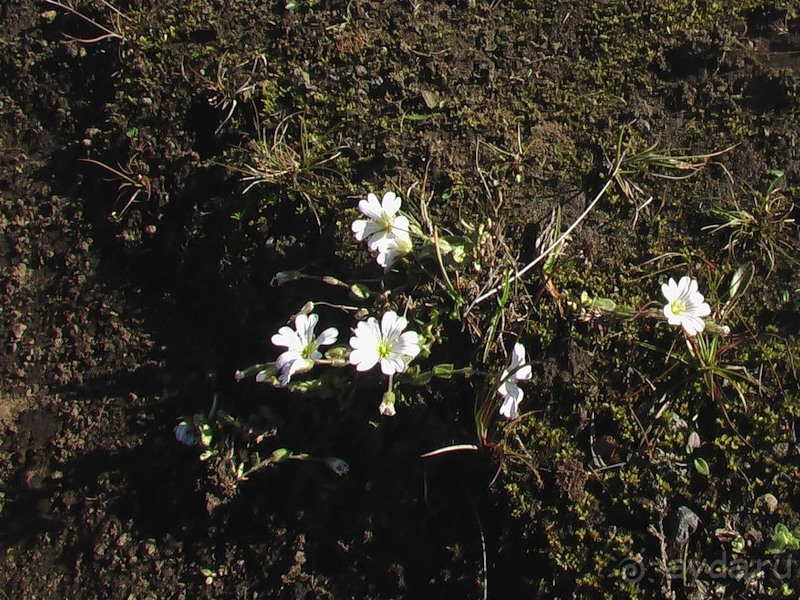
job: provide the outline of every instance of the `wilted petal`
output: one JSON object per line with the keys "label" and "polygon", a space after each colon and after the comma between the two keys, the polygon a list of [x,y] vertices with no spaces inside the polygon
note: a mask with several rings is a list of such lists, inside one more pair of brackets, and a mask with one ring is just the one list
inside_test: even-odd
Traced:
{"label": "wilted petal", "polygon": [[197,445],[198,441],[193,427],[185,421],[180,421],[174,428],[173,430],[176,440],[188,446],[193,446]]}

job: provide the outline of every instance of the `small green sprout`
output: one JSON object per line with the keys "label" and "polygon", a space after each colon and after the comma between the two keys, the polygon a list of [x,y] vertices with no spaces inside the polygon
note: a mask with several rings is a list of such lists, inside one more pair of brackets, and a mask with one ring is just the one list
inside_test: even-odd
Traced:
{"label": "small green sprout", "polygon": [[771,539],[767,546],[765,551],[770,554],[779,554],[789,550],[796,550],[800,549],[800,525],[796,526],[793,530],[789,530],[788,527],[781,523],[775,525],[773,534]]}

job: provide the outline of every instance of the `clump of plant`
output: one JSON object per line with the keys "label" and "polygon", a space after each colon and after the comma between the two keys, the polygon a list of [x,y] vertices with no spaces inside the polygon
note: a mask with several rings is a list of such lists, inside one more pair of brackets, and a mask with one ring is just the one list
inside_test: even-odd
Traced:
{"label": "clump of plant", "polygon": [[795,212],[795,205],[782,190],[781,183],[784,173],[774,169],[771,173],[773,178],[764,193],[753,189],[746,189],[749,200],[741,200],[734,196],[730,200],[731,206],[714,206],[712,210],[714,215],[721,220],[718,224],[706,226],[702,229],[715,233],[728,233],[728,238],[725,247],[731,257],[735,259],[744,255],[754,261],[763,262],[767,265],[769,273],[775,268],[777,259],[784,259],[793,265],[797,264],[796,254],[798,233],[794,216]]}
{"label": "clump of plant", "polygon": [[[282,118],[271,130],[256,119],[256,135],[234,151],[227,167],[241,176],[245,194],[257,186],[265,186],[291,192],[299,196],[320,222],[316,205],[318,201],[315,192],[323,174],[342,176],[336,167],[337,161],[341,156],[341,149],[309,130],[303,114],[293,113]],[[229,99],[228,105],[235,107]]]}

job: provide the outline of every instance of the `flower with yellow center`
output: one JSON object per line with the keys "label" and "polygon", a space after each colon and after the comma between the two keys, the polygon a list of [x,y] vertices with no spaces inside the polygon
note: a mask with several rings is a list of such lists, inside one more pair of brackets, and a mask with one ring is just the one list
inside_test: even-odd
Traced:
{"label": "flower with yellow center", "polygon": [[332,327],[325,330],[316,338],[314,331],[319,318],[315,313],[307,315],[301,314],[296,317],[294,330],[287,326],[281,327],[278,332],[270,339],[275,346],[283,346],[288,349],[278,357],[275,366],[279,373],[280,385],[287,386],[293,374],[310,370],[314,365],[316,360],[323,358],[319,348],[322,346],[334,344],[338,336],[338,330]]}
{"label": "flower with yellow center", "polygon": [[420,353],[419,335],[412,331],[404,331],[408,324],[406,319],[392,311],[388,311],[382,316],[380,327],[375,317],[359,322],[355,330],[355,334],[350,340],[351,352],[348,361],[355,366],[358,371],[367,371],[380,362],[381,370],[385,375],[391,375],[405,371],[410,361]]}
{"label": "flower with yellow center", "polygon": [[697,281],[685,275],[677,283],[671,277],[667,283],[662,284],[662,292],[667,301],[663,309],[663,313],[670,325],[680,325],[688,336],[694,336],[705,329],[705,322],[702,318],[709,316],[711,312],[710,306],[704,301],[704,297],[698,290]]}
{"label": "flower with yellow center", "polygon": [[366,241],[370,251],[379,251],[379,263],[386,267],[385,260],[386,255],[394,256],[409,252],[412,246],[410,235],[410,223],[407,217],[399,213],[401,205],[401,199],[393,192],[387,192],[379,203],[376,194],[370,193],[366,200],[361,200],[358,205],[359,211],[368,219],[358,219],[352,223],[351,228],[357,241]]}

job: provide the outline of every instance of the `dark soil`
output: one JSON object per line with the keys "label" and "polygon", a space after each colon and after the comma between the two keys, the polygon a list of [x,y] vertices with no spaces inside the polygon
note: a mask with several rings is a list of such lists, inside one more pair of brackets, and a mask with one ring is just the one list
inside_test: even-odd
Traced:
{"label": "dark soil", "polygon": [[[617,0],[613,2],[376,2],[230,2],[66,1],[85,17],[47,2],[8,0],[0,6],[0,332],[0,539],[3,548],[0,588],[8,598],[482,598],[549,597],[792,597],[800,587],[795,551],[766,552],[775,525],[800,523],[798,456],[794,417],[800,410],[794,360],[800,321],[796,208],[787,212],[786,229],[755,228],[733,255],[724,247],[729,233],[708,234],[716,209],[760,197],[779,168],[786,202],[794,202],[800,179],[800,6],[791,1],[707,2]],[[762,394],[750,389],[746,408],[731,390],[726,419],[687,369],[660,380],[673,331],[608,320],[586,324],[565,313],[538,273],[516,291],[500,336],[525,335],[536,366],[522,422],[503,430],[529,452],[527,463],[489,448],[422,459],[419,454],[451,444],[477,444],[471,413],[480,382],[455,380],[410,391],[393,419],[377,414],[382,388],[377,376],[354,383],[342,375],[321,398],[234,379],[236,370],[277,356],[268,338],[309,299],[348,304],[347,294],[310,280],[273,288],[272,276],[292,269],[346,280],[381,277],[380,269],[351,242],[355,203],[369,191],[432,195],[431,211],[446,231],[482,223],[524,265],[555,206],[569,224],[604,184],[621,130],[634,153],[655,144],[697,155],[734,147],[685,182],[652,176],[657,167],[634,168],[627,176],[644,194],[628,196],[616,187],[574,235],[551,285],[575,299],[584,290],[637,306],[658,297],[660,277],[682,275],[688,262],[706,281],[749,263],[756,274],[733,329],[755,341],[729,356],[764,379]],[[222,454],[201,462],[199,449],[177,443],[172,429],[181,417],[207,413],[216,396],[219,408],[243,425],[230,437],[239,453],[255,431],[267,431],[268,448],[346,459],[350,473],[339,477],[319,461],[286,461],[235,484]],[[441,317],[439,363],[478,364],[496,303],[492,299],[463,321]],[[745,541],[749,578],[709,571],[669,578],[660,559],[731,560],[729,532]],[[242,177],[262,140],[280,143],[303,167],[248,189]],[[701,431],[702,449],[687,459],[683,432],[668,427],[643,435],[667,390],[675,399],[669,410]],[[449,301],[417,272],[408,285],[421,321]],[[688,547],[666,549],[684,505],[703,522]],[[658,277],[644,280],[647,261],[669,251],[677,255]],[[487,268],[465,272],[458,285],[474,299]],[[713,479],[677,465],[701,457],[711,465]],[[651,569],[643,581],[625,581],[625,561]],[[760,240],[782,239],[773,267]],[[489,353],[493,368],[505,362],[502,342]]]}

